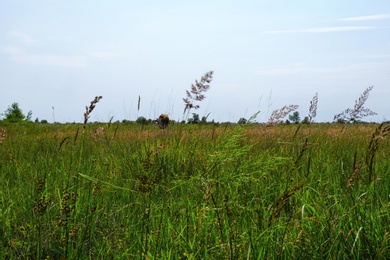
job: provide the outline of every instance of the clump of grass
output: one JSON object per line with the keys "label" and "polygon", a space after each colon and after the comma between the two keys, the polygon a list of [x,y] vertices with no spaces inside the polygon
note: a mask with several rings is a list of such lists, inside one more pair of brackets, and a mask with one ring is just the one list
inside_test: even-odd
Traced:
{"label": "clump of grass", "polygon": [[[307,259],[333,258],[340,259],[389,259],[388,204],[388,156],[389,142],[378,137],[379,147],[375,152],[374,168],[383,171],[382,181],[372,183],[358,182],[368,168],[364,165],[354,172],[359,163],[359,156],[366,153],[369,140],[365,137],[377,127],[370,124],[360,125],[345,125],[345,135],[334,135],[341,127],[334,124],[302,125],[300,129],[303,137],[310,132],[310,140],[296,138],[295,146],[285,146],[280,140],[291,139],[297,127],[281,125],[270,128],[261,128],[253,124],[246,127],[206,128],[195,131],[186,124],[181,130],[162,135],[154,126],[146,126],[146,131],[140,131],[136,124],[121,128],[105,127],[103,135],[112,136],[117,131],[117,137],[110,142],[94,142],[93,138],[86,138],[74,145],[65,145],[77,127],[73,125],[55,127],[34,125],[7,126],[7,139],[0,148],[0,182],[4,187],[0,192],[0,259],[93,259],[105,257],[111,259],[268,259],[272,258]],[[69,137],[59,152],[57,142],[65,136]],[[385,137],[385,124],[373,135]],[[345,164],[348,174],[340,174],[339,161]],[[60,139],[52,139],[59,128],[63,134]],[[305,174],[309,167],[312,174]]]}
{"label": "clump of grass", "polygon": [[297,105],[286,105],[279,109],[273,110],[266,124],[266,126],[270,126],[278,124],[282,121],[283,117],[284,118],[292,112],[296,110],[299,106]]}
{"label": "clump of grass", "polygon": [[201,101],[205,99],[205,95],[203,93],[207,91],[210,87],[209,83],[211,82],[213,74],[213,71],[209,71],[202,76],[200,81],[196,80],[195,79],[195,84],[192,84],[190,90],[186,90],[186,98],[182,98],[185,104],[185,108],[183,114],[187,111],[189,112],[191,108],[198,109],[200,106],[193,103],[196,101]]}
{"label": "clump of grass", "polygon": [[364,105],[367,100],[369,96],[370,91],[373,89],[373,86],[370,86],[363,92],[359,99],[355,101],[355,104],[354,108],[349,108],[338,114],[334,116],[334,121],[342,120],[345,121],[353,122],[361,119],[364,117],[368,116],[377,115],[377,113],[372,111],[369,109],[364,107]]}
{"label": "clump of grass", "polygon": [[84,114],[84,124],[83,128],[85,129],[87,123],[91,113],[94,109],[96,105],[103,97],[101,96],[96,96],[91,102],[89,108],[87,105],[86,108],[86,112]]}

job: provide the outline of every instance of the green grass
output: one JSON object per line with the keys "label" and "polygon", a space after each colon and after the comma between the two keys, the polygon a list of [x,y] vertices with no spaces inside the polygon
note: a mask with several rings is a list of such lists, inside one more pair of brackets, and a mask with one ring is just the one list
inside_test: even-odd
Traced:
{"label": "green grass", "polygon": [[[88,124],[84,132],[81,125],[5,125],[7,133],[0,148],[0,258],[5,259],[64,259],[240,259],[390,259],[390,211],[389,206],[390,184],[390,143],[388,138],[377,138],[377,150],[368,149],[377,125],[337,125],[333,124],[295,125],[281,125],[268,128],[257,125],[218,127],[207,125],[172,125],[168,130],[158,130],[157,126]],[[374,162],[371,168],[366,159],[374,153]],[[98,126],[104,126],[103,134],[93,134]]]}

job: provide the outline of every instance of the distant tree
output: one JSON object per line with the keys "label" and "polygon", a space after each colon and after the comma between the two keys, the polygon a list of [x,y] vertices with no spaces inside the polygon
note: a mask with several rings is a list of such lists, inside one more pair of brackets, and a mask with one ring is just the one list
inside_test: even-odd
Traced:
{"label": "distant tree", "polygon": [[[15,102],[4,112],[5,120],[6,120],[10,122],[20,122],[24,120],[25,120],[26,116],[24,115],[17,102]],[[31,119],[32,112],[30,111],[28,115],[30,116]]]}
{"label": "distant tree", "polygon": [[344,124],[348,122],[348,121],[342,118],[338,118],[336,121],[337,124]]}
{"label": "distant tree", "polygon": [[203,116],[200,122],[200,124],[207,124],[207,117]]}
{"label": "distant tree", "polygon": [[145,117],[141,116],[137,118],[136,122],[140,124],[146,124],[148,121]]}
{"label": "distant tree", "polygon": [[296,124],[299,123],[300,119],[299,113],[300,112],[296,111],[291,115],[289,115],[289,120],[294,123]]}
{"label": "distant tree", "polygon": [[304,118],[301,123],[304,124],[310,124],[311,120],[310,122],[309,116],[308,116],[304,117]]}
{"label": "distant tree", "polygon": [[42,124],[48,124],[48,121],[44,119],[43,119],[39,122]]}
{"label": "distant tree", "polygon": [[241,125],[244,124],[248,123],[247,122],[247,119],[244,118],[240,118],[237,123]]}
{"label": "distant tree", "polygon": [[200,119],[199,114],[193,113],[193,117],[188,119],[188,124],[196,124],[200,123]]}

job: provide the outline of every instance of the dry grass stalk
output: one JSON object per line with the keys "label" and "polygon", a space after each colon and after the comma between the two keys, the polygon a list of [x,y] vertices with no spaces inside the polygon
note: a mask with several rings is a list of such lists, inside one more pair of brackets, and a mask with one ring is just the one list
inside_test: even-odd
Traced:
{"label": "dry grass stalk", "polygon": [[313,122],[314,118],[316,117],[318,101],[318,93],[316,93],[312,100],[310,102],[309,113],[308,118],[309,116],[309,122]]}
{"label": "dry grass stalk", "polygon": [[357,174],[360,170],[360,167],[356,167],[354,171],[355,172],[352,172],[348,179],[347,189],[348,188],[349,188],[353,187],[354,181]]}
{"label": "dry grass stalk", "polygon": [[355,105],[353,109],[349,108],[338,114],[334,116],[334,121],[340,120],[353,121],[359,120],[367,116],[377,115],[378,114],[374,112],[367,108],[364,108],[364,105],[367,100],[369,96],[370,91],[373,89],[373,86],[370,86],[363,92],[359,99],[355,101]]}
{"label": "dry grass stalk", "polygon": [[268,226],[270,226],[276,218],[278,218],[281,212],[286,205],[290,197],[293,195],[304,186],[304,183],[302,183],[298,185],[289,190],[288,190],[280,197],[278,199],[275,204],[272,208],[272,212],[268,222]]}
{"label": "dry grass stalk", "polygon": [[279,109],[273,110],[269,119],[267,123],[266,124],[267,126],[271,126],[277,124],[279,124],[283,118],[284,118],[289,114],[294,111],[300,106],[297,105],[287,105]]}
{"label": "dry grass stalk", "polygon": [[308,138],[306,138],[304,143],[298,156],[294,163],[295,167],[297,167],[298,163],[302,158],[304,154],[308,147]]}
{"label": "dry grass stalk", "polygon": [[96,96],[91,102],[89,108],[87,105],[86,108],[86,112],[84,114],[84,124],[83,128],[85,129],[85,127],[87,123],[90,116],[90,114],[94,109],[96,105],[102,98],[102,96]]}
{"label": "dry grass stalk", "polygon": [[102,127],[97,127],[99,128],[95,129],[93,136],[93,138],[96,142],[97,141],[99,137],[103,134],[104,130],[104,128]]}
{"label": "dry grass stalk", "polygon": [[207,182],[206,189],[205,188],[203,199],[207,201],[209,200],[211,193],[211,182]]}
{"label": "dry grass stalk", "polygon": [[4,144],[3,143],[3,140],[6,136],[6,129],[0,129],[0,145]]}
{"label": "dry grass stalk", "polygon": [[190,91],[186,90],[186,98],[182,98],[185,104],[185,108],[183,114],[188,110],[188,111],[192,108],[198,109],[201,106],[197,105],[193,105],[195,101],[202,101],[205,97],[204,93],[203,95],[202,93],[207,91],[210,87],[209,83],[211,82],[213,74],[213,71],[208,72],[202,76],[200,81],[195,80],[195,84],[191,84],[191,89]]}
{"label": "dry grass stalk", "polygon": [[375,154],[379,147],[379,141],[385,139],[385,138],[390,132],[390,126],[386,126],[382,123],[375,129],[371,137],[371,138],[367,152],[366,157],[366,163],[368,167],[369,177],[369,182],[371,182],[373,173],[373,169]]}

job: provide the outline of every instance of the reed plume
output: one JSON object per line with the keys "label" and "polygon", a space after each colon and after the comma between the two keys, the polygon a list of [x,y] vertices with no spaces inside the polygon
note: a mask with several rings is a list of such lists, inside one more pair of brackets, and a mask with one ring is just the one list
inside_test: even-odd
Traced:
{"label": "reed plume", "polygon": [[286,117],[287,115],[296,110],[299,106],[297,105],[287,105],[279,109],[273,110],[269,119],[267,123],[266,122],[266,126],[271,126],[280,123],[282,119]]}
{"label": "reed plume", "polygon": [[316,117],[318,101],[318,94],[317,92],[311,101],[310,100],[309,114],[308,116],[310,124],[312,121],[313,123],[314,118]]}
{"label": "reed plume", "polygon": [[85,129],[87,123],[90,116],[90,114],[94,109],[96,105],[102,98],[102,96],[96,96],[90,103],[90,107],[86,106],[86,112],[84,114],[84,124],[83,128]]}
{"label": "reed plume", "polygon": [[359,99],[355,101],[355,104],[354,108],[349,108],[334,116],[334,121],[341,120],[352,121],[352,122],[360,119],[367,116],[377,115],[377,113],[372,111],[368,108],[364,108],[364,105],[367,100],[369,96],[370,91],[373,89],[373,86],[370,86],[363,92]]}
{"label": "reed plume", "polygon": [[201,94],[207,91],[210,87],[209,83],[211,82],[213,74],[213,71],[209,71],[202,76],[200,81],[196,80],[195,79],[195,84],[192,84],[190,90],[186,90],[186,98],[182,98],[185,104],[185,108],[183,114],[188,110],[188,113],[191,108],[193,108],[197,109],[201,106],[193,104],[196,101],[201,101],[206,98],[204,94]]}

